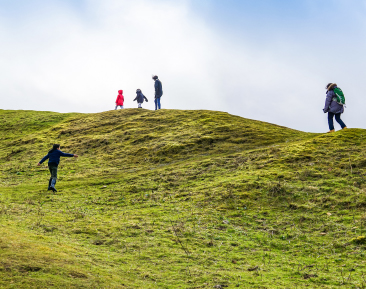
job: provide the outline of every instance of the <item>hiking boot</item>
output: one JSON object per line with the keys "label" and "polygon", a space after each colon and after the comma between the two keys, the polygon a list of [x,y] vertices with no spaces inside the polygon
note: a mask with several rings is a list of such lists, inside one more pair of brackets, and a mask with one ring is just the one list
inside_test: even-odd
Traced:
{"label": "hiking boot", "polygon": [[331,130],[327,133],[331,133],[335,132],[335,130]]}

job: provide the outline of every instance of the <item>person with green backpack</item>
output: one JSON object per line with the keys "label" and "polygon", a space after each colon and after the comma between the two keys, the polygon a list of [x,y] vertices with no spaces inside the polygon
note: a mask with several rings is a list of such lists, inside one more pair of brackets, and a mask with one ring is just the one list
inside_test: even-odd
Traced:
{"label": "person with green backpack", "polygon": [[326,86],[327,92],[327,93],[325,105],[324,110],[323,108],[324,113],[328,113],[329,134],[330,133],[335,131],[334,126],[334,122],[333,120],[335,116],[335,118],[342,128],[342,129],[346,129],[347,127],[343,121],[341,119],[341,114],[344,113],[345,99],[343,92],[335,83],[330,83]]}

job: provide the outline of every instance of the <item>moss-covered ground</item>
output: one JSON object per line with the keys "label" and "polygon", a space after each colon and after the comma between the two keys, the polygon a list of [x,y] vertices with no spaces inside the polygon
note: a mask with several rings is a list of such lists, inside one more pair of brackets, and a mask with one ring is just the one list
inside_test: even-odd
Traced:
{"label": "moss-covered ground", "polygon": [[[366,130],[350,129],[330,134],[305,133],[266,123],[246,119],[219,112],[128,109],[97,114],[64,114],[24,111],[0,111],[0,288],[366,288],[366,158]],[[46,163],[39,167],[35,166],[54,143],[60,143],[63,151],[80,155],[79,159],[63,158],[59,168],[58,193],[47,191],[49,173]]]}

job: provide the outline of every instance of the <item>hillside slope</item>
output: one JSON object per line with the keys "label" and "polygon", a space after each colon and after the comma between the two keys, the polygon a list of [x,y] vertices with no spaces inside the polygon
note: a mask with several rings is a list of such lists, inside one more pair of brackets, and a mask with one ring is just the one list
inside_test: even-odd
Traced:
{"label": "hillside slope", "polygon": [[[194,288],[306,288],[332,288],[343,286],[366,288],[365,247],[366,198],[365,193],[365,130],[351,129],[328,135],[305,133],[266,123],[246,119],[219,112],[127,109],[96,114],[60,114],[48,112],[14,111],[0,111],[0,287],[9,288]],[[79,160],[66,158],[61,161],[56,195],[47,191],[48,170],[46,166],[36,167],[37,162],[45,155],[53,143],[60,143],[63,151],[80,154]]]}

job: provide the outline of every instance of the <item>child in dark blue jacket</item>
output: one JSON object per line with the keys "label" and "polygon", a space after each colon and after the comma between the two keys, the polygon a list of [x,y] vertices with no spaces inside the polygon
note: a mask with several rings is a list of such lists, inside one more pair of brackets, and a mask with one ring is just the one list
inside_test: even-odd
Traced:
{"label": "child in dark blue jacket", "polygon": [[148,99],[143,95],[141,90],[139,89],[137,89],[136,92],[137,96],[136,97],[133,101],[137,100],[138,106],[138,108],[142,108],[142,104],[144,101],[144,99],[147,103],[148,101]]}
{"label": "child in dark blue jacket", "polygon": [[60,150],[60,145],[58,144],[54,144],[53,147],[48,153],[38,164],[39,167],[45,160],[49,159],[48,165],[51,175],[49,182],[48,190],[52,190],[53,192],[57,192],[56,188],[55,188],[57,177],[57,171],[60,160],[60,157],[73,157],[77,158],[78,156],[79,155],[65,153]]}

